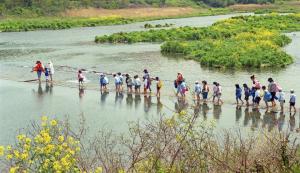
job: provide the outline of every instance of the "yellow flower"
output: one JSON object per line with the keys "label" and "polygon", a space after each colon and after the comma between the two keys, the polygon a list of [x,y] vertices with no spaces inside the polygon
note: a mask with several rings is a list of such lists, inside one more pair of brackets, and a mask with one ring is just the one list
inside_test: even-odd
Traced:
{"label": "yellow flower", "polygon": [[95,173],[102,173],[103,169],[102,171],[102,167],[97,167],[95,171]]}
{"label": "yellow flower", "polygon": [[119,168],[118,173],[125,173],[124,169],[120,169]]}
{"label": "yellow flower", "polygon": [[60,135],[58,138],[59,143],[60,142],[63,142],[64,140],[64,136]]}
{"label": "yellow flower", "polygon": [[8,154],[6,157],[7,160],[11,160],[13,156],[14,155]]}
{"label": "yellow flower", "polygon": [[42,118],[42,121],[47,121],[48,119],[48,117],[46,116],[42,116],[41,120]]}
{"label": "yellow flower", "polygon": [[0,156],[3,156],[4,154],[4,146],[0,146]]}
{"label": "yellow flower", "polygon": [[25,151],[26,149],[27,151],[30,150],[31,146],[30,148],[30,145],[26,144],[25,143],[23,147]]}
{"label": "yellow flower", "polygon": [[24,140],[22,139],[25,139],[27,137],[23,134],[19,135],[18,134],[17,138],[20,142]]}
{"label": "yellow flower", "polygon": [[81,150],[80,147],[76,147],[75,150],[77,152],[79,152]]}
{"label": "yellow flower", "polygon": [[68,137],[68,143],[70,144],[74,144],[74,142],[75,142],[73,137]]}
{"label": "yellow flower", "polygon": [[31,139],[30,138],[26,138],[25,141],[26,144],[30,144],[31,143]]}
{"label": "yellow flower", "polygon": [[28,158],[28,154],[29,153],[25,152],[21,154],[21,158],[22,160],[26,160]]}
{"label": "yellow flower", "polygon": [[19,158],[20,156],[20,155],[19,151],[15,150],[13,151],[16,158]]}
{"label": "yellow flower", "polygon": [[55,120],[51,120],[50,125],[52,126],[56,126],[57,125],[57,121]]}
{"label": "yellow flower", "polygon": [[9,171],[9,173],[16,173],[19,168],[20,167],[11,167]]}

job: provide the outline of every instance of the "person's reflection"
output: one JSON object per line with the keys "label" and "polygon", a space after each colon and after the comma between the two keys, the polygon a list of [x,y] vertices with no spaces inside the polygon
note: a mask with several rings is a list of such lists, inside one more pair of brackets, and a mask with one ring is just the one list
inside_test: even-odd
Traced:
{"label": "person's reflection", "polygon": [[177,113],[183,112],[182,111],[187,109],[188,105],[187,101],[185,100],[187,99],[182,99],[178,98],[177,102],[175,102],[175,109]]}
{"label": "person's reflection", "polygon": [[79,98],[82,99],[84,95],[84,88],[83,87],[79,87]]}
{"label": "person's reflection", "polygon": [[146,96],[145,94],[144,99],[144,109],[145,113],[148,113],[151,107],[152,102],[151,101],[151,96]]}
{"label": "person's reflection", "polygon": [[213,113],[214,119],[219,120],[220,118],[220,116],[222,111],[221,107],[222,109],[221,105],[219,105],[213,104]]}
{"label": "person's reflection", "polygon": [[162,111],[163,105],[161,101],[160,102],[160,97],[157,97],[157,114],[160,114]]}
{"label": "person's reflection", "polygon": [[294,131],[295,125],[295,113],[296,115],[295,111],[293,114],[291,112],[290,115],[289,121],[290,127],[290,131]]}
{"label": "person's reflection", "polygon": [[265,114],[263,116],[263,121],[262,128],[268,128],[269,132],[270,131],[272,127],[272,122],[273,124],[272,120],[272,116],[273,116],[271,112],[266,109]]}
{"label": "person's reflection", "polygon": [[128,93],[126,99],[126,104],[130,107],[132,107],[133,103],[133,97],[131,93]]}
{"label": "person's reflection", "polygon": [[239,123],[240,119],[242,116],[242,110],[241,106],[237,105],[236,108],[236,123]]}
{"label": "person's reflection", "polygon": [[203,103],[202,106],[202,113],[205,121],[207,118],[207,113],[209,112],[209,108],[207,104],[208,103]]}
{"label": "person's reflection", "polygon": [[253,108],[251,113],[253,114],[251,115],[252,121],[252,128],[258,128],[259,123],[261,119],[260,120],[261,116],[261,113],[259,109],[257,108]]}
{"label": "person's reflection", "polygon": [[277,121],[278,121],[278,130],[281,131],[282,131],[285,121],[285,114],[282,112],[281,112],[279,117]]}
{"label": "person's reflection", "polygon": [[248,126],[250,118],[251,118],[249,110],[249,107],[246,107],[244,111],[245,114],[244,119],[244,125],[245,127]]}
{"label": "person's reflection", "polygon": [[43,90],[41,84],[42,83],[39,83],[37,93],[38,91],[38,95],[41,96],[43,95]]}
{"label": "person's reflection", "polygon": [[50,94],[51,96],[53,92],[53,83],[46,82],[45,88],[45,92]]}
{"label": "person's reflection", "polygon": [[141,95],[140,94],[136,94],[134,100],[135,105],[135,109],[137,109],[141,102]]}
{"label": "person's reflection", "polygon": [[116,92],[115,99],[115,100],[116,105],[119,101],[120,105],[124,97],[124,94],[121,92]]}
{"label": "person's reflection", "polygon": [[104,104],[106,100],[109,93],[110,92],[103,91],[105,92],[101,92],[101,94],[100,99],[102,104]]}
{"label": "person's reflection", "polygon": [[194,107],[194,115],[196,115],[198,117],[200,113],[201,109],[201,107],[200,102],[196,102],[195,106]]}

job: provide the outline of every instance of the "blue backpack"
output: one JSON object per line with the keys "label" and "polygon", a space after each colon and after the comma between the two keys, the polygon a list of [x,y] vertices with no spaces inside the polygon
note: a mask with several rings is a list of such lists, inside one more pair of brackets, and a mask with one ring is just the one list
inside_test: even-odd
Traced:
{"label": "blue backpack", "polygon": [[264,101],[270,101],[272,97],[271,93],[267,91],[265,91],[264,97]]}

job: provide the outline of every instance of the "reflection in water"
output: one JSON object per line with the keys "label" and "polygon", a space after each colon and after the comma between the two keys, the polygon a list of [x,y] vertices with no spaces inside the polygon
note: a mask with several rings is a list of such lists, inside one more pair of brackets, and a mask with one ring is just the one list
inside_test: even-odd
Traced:
{"label": "reflection in water", "polygon": [[262,127],[264,128],[268,128],[268,131],[270,131],[274,128],[276,121],[276,113],[269,111],[268,112],[268,108],[265,112],[265,114],[263,116],[263,120]]}
{"label": "reflection in water", "polygon": [[213,117],[217,120],[219,120],[222,112],[221,105],[215,105],[214,103],[213,108]]}
{"label": "reflection in water", "polygon": [[146,96],[145,94],[144,99],[144,109],[145,113],[149,113],[149,111],[151,107],[152,102],[151,99],[153,97],[149,96]]}
{"label": "reflection in water", "polygon": [[138,95],[135,95],[134,101],[135,105],[135,109],[137,109],[139,106],[141,102],[141,95],[137,94]]}
{"label": "reflection in water", "polygon": [[259,109],[255,108],[253,108],[251,113],[250,113],[252,121],[252,128],[258,128],[259,126],[259,122],[261,121],[260,116],[261,118],[261,113]]}
{"label": "reflection in water", "polygon": [[295,113],[296,115],[295,111],[292,115],[292,113],[290,113],[290,117],[289,121],[290,125],[290,131],[294,131],[295,127]]}
{"label": "reflection in water", "polygon": [[82,99],[84,95],[84,87],[80,86],[79,87],[79,99]]}
{"label": "reflection in water", "polygon": [[101,92],[100,100],[102,104],[104,104],[106,100],[109,93],[110,92]]}
{"label": "reflection in water", "polygon": [[242,107],[238,105],[236,107],[236,123],[239,123],[240,119],[242,116]]}
{"label": "reflection in water", "polygon": [[133,105],[133,101],[134,103],[133,99],[133,95],[130,93],[127,94],[126,103],[128,107],[132,107]]}
{"label": "reflection in water", "polygon": [[46,82],[45,88],[45,92],[51,94],[52,94],[53,90],[53,84],[48,82]]}
{"label": "reflection in water", "polygon": [[175,109],[177,113],[181,113],[180,112],[187,109],[188,107],[188,101],[187,103],[186,99],[182,99],[178,98],[177,102],[175,102]]}
{"label": "reflection in water", "polygon": [[251,118],[250,112],[249,111],[249,107],[246,107],[244,111],[244,121],[243,125],[246,126],[248,126],[249,122],[249,121]]}
{"label": "reflection in water", "polygon": [[161,114],[163,107],[163,105],[160,100],[160,97],[157,97],[157,114]]}
{"label": "reflection in water", "polygon": [[116,92],[115,97],[115,104],[119,103],[121,106],[122,102],[123,98],[124,98],[124,94],[121,92]]}
{"label": "reflection in water", "polygon": [[36,93],[37,97],[40,99],[42,99],[44,95],[45,94],[50,93],[48,94],[52,95],[53,89],[53,84],[50,83],[49,85],[48,81],[45,85],[45,90],[43,90],[42,85],[42,83],[39,83],[38,86],[37,91],[33,89],[32,91],[35,93]]}
{"label": "reflection in water", "polygon": [[278,130],[281,131],[282,131],[284,123],[285,123],[285,114],[281,112],[279,117],[277,121],[278,125]]}
{"label": "reflection in water", "polygon": [[208,119],[207,118],[207,115],[209,111],[210,108],[209,107],[207,103],[203,103],[202,106],[202,112],[204,120]]}

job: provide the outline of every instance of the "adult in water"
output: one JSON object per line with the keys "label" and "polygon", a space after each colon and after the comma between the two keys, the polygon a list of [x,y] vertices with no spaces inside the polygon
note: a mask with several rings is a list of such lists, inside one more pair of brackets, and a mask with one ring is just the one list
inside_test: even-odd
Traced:
{"label": "adult in water", "polygon": [[41,75],[44,70],[44,68],[41,62],[42,61],[36,61],[36,64],[33,68],[31,72],[36,71],[37,73],[38,79],[40,84],[41,82]]}

